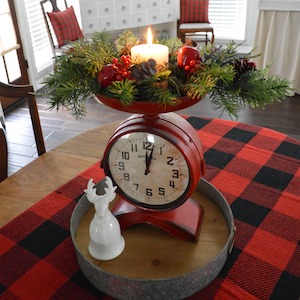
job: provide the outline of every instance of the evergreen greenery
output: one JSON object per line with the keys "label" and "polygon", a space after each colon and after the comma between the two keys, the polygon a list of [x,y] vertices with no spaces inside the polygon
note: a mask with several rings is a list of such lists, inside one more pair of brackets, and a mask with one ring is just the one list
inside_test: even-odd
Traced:
{"label": "evergreen greenery", "polygon": [[126,79],[122,81],[115,81],[107,88],[106,95],[111,97],[120,99],[121,102],[125,105],[131,105],[135,100],[135,96],[138,92],[134,84],[134,82],[127,79]]}
{"label": "evergreen greenery", "polygon": [[201,68],[194,72],[188,73],[177,65],[177,51],[183,46],[181,41],[177,38],[162,41],[158,42],[169,47],[170,58],[168,66],[158,68],[153,73],[153,62],[140,65],[136,64],[135,67],[138,72],[146,72],[139,79],[128,77],[120,81],[115,80],[108,87],[103,87],[98,80],[98,75],[105,66],[111,64],[112,59],[130,54],[130,48],[139,42],[131,31],[124,31],[115,42],[107,31],[94,33],[91,40],[82,40],[75,42],[69,50],[57,58],[54,72],[46,77],[44,81],[45,87],[44,95],[49,98],[49,104],[51,109],[67,108],[77,118],[83,117],[86,113],[84,103],[85,99],[92,94],[103,94],[120,100],[125,106],[140,100],[157,102],[163,105],[176,105],[182,96],[187,96],[195,98],[201,98],[208,94],[213,108],[217,110],[226,111],[232,116],[237,117],[239,111],[247,105],[256,108],[263,108],[267,105],[285,98],[289,90],[289,81],[275,76],[268,76],[268,68],[261,70],[257,70],[251,60],[253,56],[251,52],[241,58],[237,58],[237,46],[233,41],[225,47],[218,47],[211,45],[198,49],[202,61]]}

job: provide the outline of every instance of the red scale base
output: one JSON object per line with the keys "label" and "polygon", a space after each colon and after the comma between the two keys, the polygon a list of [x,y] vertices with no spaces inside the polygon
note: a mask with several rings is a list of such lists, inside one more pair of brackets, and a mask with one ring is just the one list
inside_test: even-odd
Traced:
{"label": "red scale base", "polygon": [[113,213],[117,218],[122,229],[125,229],[136,224],[146,223],[154,225],[162,229],[173,236],[179,239],[196,242],[198,240],[203,219],[204,209],[196,202],[189,198],[184,204],[174,209],[167,211],[150,211],[139,208],[122,199],[118,201],[112,210]]}
{"label": "red scale base", "polygon": [[[165,114],[171,112],[189,107],[201,100],[187,97],[182,97],[177,105],[162,105],[149,101],[137,101],[133,104],[129,106],[123,106],[119,100],[107,97],[103,95],[98,95],[101,102],[110,107],[117,110],[129,112],[135,114],[120,124],[109,141],[107,149],[109,149],[109,145],[115,139],[125,132],[142,131],[147,131],[151,129],[151,132],[162,134],[167,138],[173,141],[182,151],[182,153],[189,153],[186,158],[190,163],[190,186],[186,197],[190,196],[196,187],[200,178],[204,173],[205,165],[202,146],[199,137],[193,127],[183,118],[175,114]],[[128,202],[120,197],[112,211],[119,221],[122,229],[125,229],[135,224],[148,223],[158,227],[162,229],[171,235],[179,239],[196,242],[198,240],[203,219],[204,210],[199,204],[190,198],[177,208],[165,211],[159,211],[140,208]],[[106,150],[104,154],[101,166],[109,177],[109,171],[108,164],[106,159],[107,155]]]}

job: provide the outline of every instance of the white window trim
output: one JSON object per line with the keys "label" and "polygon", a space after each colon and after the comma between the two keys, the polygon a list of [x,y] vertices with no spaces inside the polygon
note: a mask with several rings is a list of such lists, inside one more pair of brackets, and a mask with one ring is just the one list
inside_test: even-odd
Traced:
{"label": "white window trim", "polygon": [[28,63],[29,68],[28,73],[30,81],[34,88],[34,90],[38,90],[41,86],[42,78],[47,74],[53,71],[53,62],[49,62],[41,72],[38,72],[36,68],[33,50],[30,42],[31,40],[30,34],[29,32],[29,28],[25,12],[26,10],[24,1],[18,1],[15,6],[17,17],[18,19],[20,35],[22,40],[23,49],[24,55]]}
{"label": "white window trim", "polygon": [[247,9],[246,22],[246,26],[245,43],[239,48],[244,49],[243,52],[248,52],[252,50],[253,49],[255,36],[256,28],[259,12],[258,6],[259,0],[248,0]]}

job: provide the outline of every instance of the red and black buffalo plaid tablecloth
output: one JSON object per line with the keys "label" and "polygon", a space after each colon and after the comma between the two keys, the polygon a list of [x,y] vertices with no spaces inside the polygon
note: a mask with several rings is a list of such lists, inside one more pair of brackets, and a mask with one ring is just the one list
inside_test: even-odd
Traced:
{"label": "red and black buffalo plaid tablecloth", "polygon": [[[189,117],[188,120],[198,132],[204,148],[207,170],[205,178],[221,191],[231,206],[237,228],[235,244],[233,250],[221,272],[212,283],[189,299],[276,299],[299,300],[300,288],[300,143],[285,135],[268,129],[230,121]],[[74,248],[70,237],[69,228],[70,217],[78,199],[80,198],[89,178],[98,181],[104,177],[98,163],[43,199],[0,230],[0,299],[112,299],[96,289],[86,280],[77,264]]]}

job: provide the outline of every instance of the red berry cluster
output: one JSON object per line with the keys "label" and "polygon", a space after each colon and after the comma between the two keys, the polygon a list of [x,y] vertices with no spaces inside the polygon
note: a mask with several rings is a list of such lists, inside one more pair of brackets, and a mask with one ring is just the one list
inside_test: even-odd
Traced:
{"label": "red berry cluster", "polygon": [[121,59],[116,58],[116,57],[112,59],[112,65],[116,67],[117,73],[116,80],[120,81],[126,78],[130,78],[131,76],[131,72],[129,69],[131,65],[131,56],[129,55],[123,55],[119,58]]}
{"label": "red berry cluster", "polygon": [[128,55],[123,55],[119,58],[121,59],[115,58],[112,59],[112,63],[105,66],[102,69],[98,74],[98,80],[100,84],[102,87],[106,87],[110,85],[113,81],[121,81],[126,78],[131,78],[131,72],[129,69],[131,65],[131,57]]}
{"label": "red berry cluster", "polygon": [[200,69],[201,67],[201,60],[196,60],[192,59],[194,60],[190,60],[189,65],[185,65],[184,68],[186,72],[191,73],[192,73]]}

